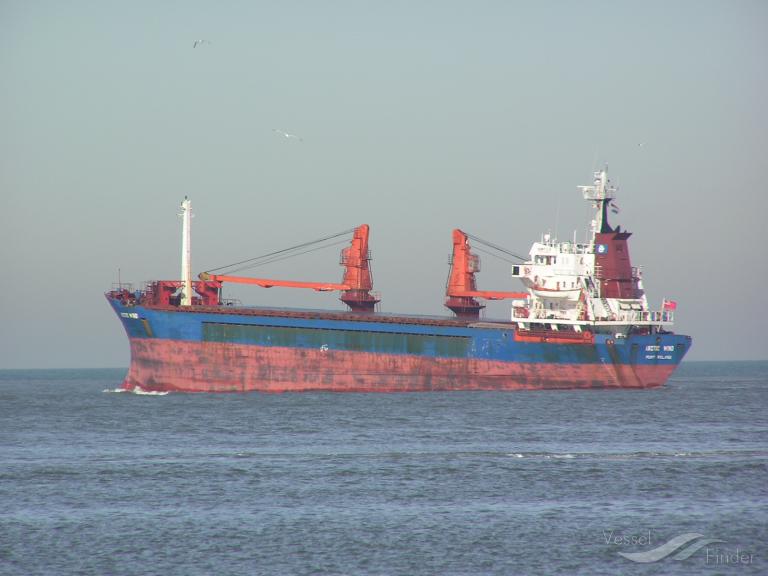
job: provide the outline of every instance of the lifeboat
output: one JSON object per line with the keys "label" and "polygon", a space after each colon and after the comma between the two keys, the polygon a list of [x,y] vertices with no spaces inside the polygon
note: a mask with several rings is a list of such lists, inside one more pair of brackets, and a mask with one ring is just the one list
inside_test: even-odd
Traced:
{"label": "lifeboat", "polygon": [[531,289],[532,289],[535,295],[541,298],[556,299],[577,299],[581,290],[579,287],[571,288],[549,288],[534,284]]}

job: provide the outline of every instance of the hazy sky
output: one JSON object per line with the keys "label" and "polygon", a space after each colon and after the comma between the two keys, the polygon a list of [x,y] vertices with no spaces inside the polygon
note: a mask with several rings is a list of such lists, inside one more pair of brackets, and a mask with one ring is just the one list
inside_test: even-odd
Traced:
{"label": "hazy sky", "polygon": [[[371,225],[374,278],[384,311],[441,314],[452,231],[455,226],[524,254],[543,231],[582,238],[590,213],[578,190],[604,162],[620,187],[618,224],[631,231],[632,264],[644,266],[646,291],[657,307],[664,296],[678,301],[676,331],[694,336],[689,359],[768,359],[766,197],[768,134],[768,1],[395,1],[145,2],[0,0],[0,261],[4,273],[0,293],[0,368],[127,366],[128,340],[103,296],[121,270],[123,281],[178,278],[180,245],[179,203],[187,193],[193,201],[193,265],[196,272],[367,223]],[[252,304],[343,308],[334,294],[237,286],[227,293]],[[342,272],[336,247],[258,273],[286,279],[339,281]],[[481,289],[516,290],[507,263],[485,256],[478,282]],[[493,303],[487,316],[508,318],[508,303]],[[273,128],[299,134],[303,140],[281,138]]]}

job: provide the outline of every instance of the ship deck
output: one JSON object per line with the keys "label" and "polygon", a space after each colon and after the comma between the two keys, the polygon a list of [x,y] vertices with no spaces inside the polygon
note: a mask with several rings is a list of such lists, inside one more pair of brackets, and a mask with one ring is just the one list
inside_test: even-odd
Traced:
{"label": "ship deck", "polygon": [[480,325],[484,328],[510,329],[515,327],[516,323],[499,319],[465,319],[440,316],[400,314],[394,313],[365,313],[346,311],[335,311],[297,308],[282,308],[239,306],[160,306],[144,305],[145,308],[152,310],[183,313],[195,313],[218,314],[237,316],[250,316],[334,320],[353,322],[368,322],[419,325],[429,326],[472,327]]}

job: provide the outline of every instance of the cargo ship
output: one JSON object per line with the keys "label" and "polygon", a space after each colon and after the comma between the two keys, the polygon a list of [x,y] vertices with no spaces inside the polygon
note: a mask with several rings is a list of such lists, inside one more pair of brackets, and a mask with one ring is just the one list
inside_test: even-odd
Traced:
{"label": "cargo ship", "polygon": [[[150,281],[135,291],[131,285],[117,284],[105,295],[127,332],[132,360],[123,385],[124,390],[191,392],[286,392],[290,391],[397,392],[433,391],[650,388],[664,385],[691,346],[691,337],[671,332],[677,302],[665,298],[658,309],[651,309],[643,287],[642,269],[631,265],[628,243],[631,234],[609,224],[609,214],[617,213],[616,188],[608,179],[607,168],[595,173],[593,184],[578,187],[596,212],[583,242],[559,241],[546,233],[533,244],[527,257],[514,256],[510,276],[522,284],[520,291],[478,290],[479,259],[470,242],[505,250],[455,228],[445,301],[450,316],[422,316],[379,312],[380,295],[373,291],[368,225],[352,229],[350,244],[341,251],[342,281],[337,283],[284,280],[233,275],[232,270],[270,261],[296,250],[310,251],[306,243],[220,269],[205,271],[193,280],[190,249],[191,203],[187,197],[182,203],[182,279]],[[222,298],[222,286],[227,283],[339,292],[344,311],[245,306]],[[485,319],[482,314],[484,300],[510,300],[509,318],[498,320]]]}

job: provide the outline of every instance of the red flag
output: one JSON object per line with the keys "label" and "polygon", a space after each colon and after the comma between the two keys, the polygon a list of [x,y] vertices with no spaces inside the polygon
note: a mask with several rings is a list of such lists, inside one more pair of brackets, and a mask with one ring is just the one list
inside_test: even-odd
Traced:
{"label": "red flag", "polygon": [[677,306],[677,302],[676,301],[668,300],[664,300],[663,305],[663,309],[666,310],[676,310]]}

